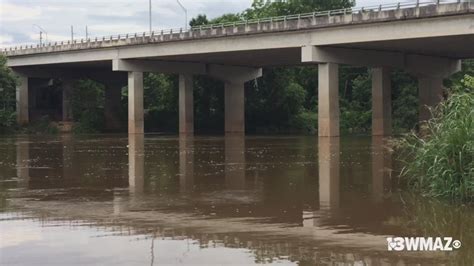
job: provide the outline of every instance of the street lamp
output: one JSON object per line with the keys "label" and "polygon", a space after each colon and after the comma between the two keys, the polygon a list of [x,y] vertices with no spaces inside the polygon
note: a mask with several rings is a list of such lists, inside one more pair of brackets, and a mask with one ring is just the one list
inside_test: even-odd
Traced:
{"label": "street lamp", "polygon": [[46,35],[46,42],[48,39],[48,35],[47,35],[48,33],[40,26],[36,24],[33,24],[33,26],[38,28],[40,31],[40,46],[42,45],[43,41],[42,42],[43,38],[43,33],[47,34]]}
{"label": "street lamp", "polygon": [[149,0],[149,30],[151,34],[152,31],[152,0]]}
{"label": "street lamp", "polygon": [[187,9],[183,6],[179,0],[176,0],[180,7],[181,7],[185,14],[185,31],[187,31],[188,18],[187,17]]}

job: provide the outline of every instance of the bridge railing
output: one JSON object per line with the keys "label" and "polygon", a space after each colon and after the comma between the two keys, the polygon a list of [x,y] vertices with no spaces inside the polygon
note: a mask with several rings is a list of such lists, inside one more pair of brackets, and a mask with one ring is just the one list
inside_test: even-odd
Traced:
{"label": "bridge railing", "polygon": [[396,3],[375,5],[362,7],[353,7],[347,8],[290,15],[255,19],[243,20],[232,22],[195,26],[186,31],[181,28],[158,30],[160,31],[149,31],[137,33],[129,33],[112,35],[100,37],[75,39],[66,41],[54,42],[32,45],[34,44],[4,48],[2,52],[6,54],[10,52],[14,51],[47,47],[52,47],[88,43],[99,43],[107,41],[117,41],[135,38],[148,38],[152,37],[177,34],[192,33],[198,31],[220,29],[231,27],[236,27],[244,25],[247,26],[257,25],[263,23],[285,22],[292,21],[298,21],[305,19],[311,19],[315,20],[316,18],[346,15],[369,12],[377,12],[402,9],[413,8],[432,5],[438,5],[468,2],[473,0],[419,0],[415,1],[401,2]]}

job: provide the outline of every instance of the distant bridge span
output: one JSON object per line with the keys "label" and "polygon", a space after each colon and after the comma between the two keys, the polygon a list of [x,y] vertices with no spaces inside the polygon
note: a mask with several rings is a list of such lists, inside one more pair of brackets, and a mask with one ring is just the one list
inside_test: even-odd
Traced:
{"label": "distant bridge span", "polygon": [[319,68],[319,136],[339,136],[338,77],[338,64],[346,64],[372,67],[373,99],[373,135],[390,135],[391,129],[390,68],[405,69],[419,79],[420,121],[429,118],[429,111],[423,106],[436,104],[442,95],[443,79],[460,70],[460,59],[474,58],[474,1],[442,1],[418,2],[379,6],[357,10],[353,8],[207,26],[195,27],[188,31],[180,30],[126,34],[108,37],[5,49],[3,53],[8,57],[8,64],[18,75],[22,81],[17,90],[18,121],[26,124],[29,120],[29,78],[59,78],[64,81],[63,106],[63,121],[71,120],[69,101],[70,80],[87,77],[103,80],[108,88],[109,93],[106,100],[106,115],[112,119],[114,102],[121,86],[126,84],[127,72],[129,89],[129,133],[143,133],[143,72],[180,73],[179,91],[180,133],[192,133],[194,128],[192,75],[209,75],[225,82],[225,132],[244,132],[244,83],[262,75],[261,67],[307,65],[317,64]]}

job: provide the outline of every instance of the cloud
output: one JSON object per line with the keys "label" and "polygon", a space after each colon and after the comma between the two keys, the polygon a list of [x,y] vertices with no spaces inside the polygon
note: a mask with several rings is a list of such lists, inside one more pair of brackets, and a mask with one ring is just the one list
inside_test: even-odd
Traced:
{"label": "cloud", "polygon": [[0,45],[5,44],[9,44],[9,43],[13,42],[13,36],[4,34],[3,34],[1,35],[0,36]]}
{"label": "cloud", "polygon": [[[88,25],[90,36],[97,37],[112,35],[148,31],[148,0],[59,0],[0,0],[0,47],[15,45],[34,44],[39,42],[39,30],[33,24],[39,25],[47,32],[49,41],[61,41],[70,39],[70,28],[73,24],[76,38],[85,38],[85,27]],[[188,20],[200,14],[206,14],[210,19],[223,14],[241,12],[250,7],[253,0],[180,0],[187,9],[188,13]],[[179,28],[184,26],[184,14],[175,0],[152,0],[153,20],[153,29],[158,31],[162,29]],[[357,0],[357,6],[365,6],[381,2],[376,0]],[[389,0],[382,0],[382,2],[393,2]]]}
{"label": "cloud", "polygon": [[29,20],[34,19],[38,17],[42,14],[41,9],[36,7],[34,8],[11,4],[5,3],[1,2],[3,3],[0,3],[0,22],[13,22],[18,21]]}

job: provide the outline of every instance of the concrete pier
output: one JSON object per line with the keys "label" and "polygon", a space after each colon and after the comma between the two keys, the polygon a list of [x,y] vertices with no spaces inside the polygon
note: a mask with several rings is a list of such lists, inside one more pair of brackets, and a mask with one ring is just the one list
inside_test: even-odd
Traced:
{"label": "concrete pier", "polygon": [[23,125],[27,124],[29,121],[29,92],[28,94],[29,88],[29,79],[27,76],[17,73],[16,73],[18,77],[18,84],[16,90],[16,102],[17,120],[18,124]]}
{"label": "concrete pier", "polygon": [[244,82],[225,82],[225,133],[245,133],[245,109]]}
{"label": "concrete pier", "polygon": [[192,134],[194,131],[194,108],[193,85],[193,76],[190,74],[180,74],[179,77],[179,132],[183,134]]}
{"label": "concrete pier", "polygon": [[390,70],[387,68],[373,68],[372,71],[372,136],[387,136],[391,135],[392,131],[392,123],[391,114],[392,110],[391,105],[391,81]]}
{"label": "concrete pier", "polygon": [[340,135],[339,122],[340,113],[339,106],[339,94],[338,65],[333,63],[323,63],[319,64],[318,73],[319,77],[318,98],[318,134],[322,137],[332,137]]}
{"label": "concrete pier", "polygon": [[429,120],[431,117],[431,113],[429,108],[434,107],[442,101],[444,88],[443,83],[443,78],[427,77],[418,77],[419,99],[419,121],[421,122]]}
{"label": "concrete pier", "polygon": [[128,72],[128,104],[129,102],[128,110],[129,108],[128,116],[128,130],[129,134],[144,134],[144,121],[143,98],[143,72]]}

